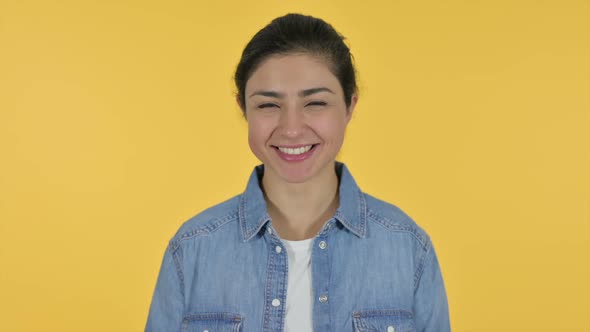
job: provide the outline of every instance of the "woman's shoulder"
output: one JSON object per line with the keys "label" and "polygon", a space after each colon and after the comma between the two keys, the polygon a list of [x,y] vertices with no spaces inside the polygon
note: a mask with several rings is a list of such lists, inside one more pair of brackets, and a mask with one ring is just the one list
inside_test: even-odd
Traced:
{"label": "woman's shoulder", "polygon": [[218,230],[223,226],[233,221],[237,221],[238,217],[238,207],[241,195],[237,195],[218,204],[212,206],[204,210],[185,221],[179,228],[171,240],[171,244],[176,243],[193,238],[212,234]]}
{"label": "woman's shoulder", "polygon": [[367,217],[369,221],[382,227],[392,232],[404,232],[412,235],[424,247],[428,247],[430,244],[430,238],[426,231],[420,226],[407,214],[400,208],[393,204],[366,193],[364,193],[366,203]]}

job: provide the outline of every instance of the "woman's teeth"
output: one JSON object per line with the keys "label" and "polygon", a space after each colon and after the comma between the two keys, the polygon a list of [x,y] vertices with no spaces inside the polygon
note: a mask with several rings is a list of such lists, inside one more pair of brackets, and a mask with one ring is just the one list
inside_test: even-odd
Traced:
{"label": "woman's teeth", "polygon": [[306,146],[297,148],[290,148],[278,147],[278,149],[282,152],[286,154],[293,155],[297,155],[308,152],[312,147],[314,145],[310,145]]}

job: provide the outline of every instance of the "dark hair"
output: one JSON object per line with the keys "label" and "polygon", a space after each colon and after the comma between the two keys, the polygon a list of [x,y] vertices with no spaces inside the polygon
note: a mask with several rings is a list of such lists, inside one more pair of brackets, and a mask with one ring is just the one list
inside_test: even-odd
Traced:
{"label": "dark hair", "polygon": [[245,85],[252,74],[262,62],[270,56],[280,54],[284,55],[296,53],[307,53],[311,55],[320,57],[327,61],[331,71],[339,81],[343,90],[346,106],[350,106],[352,95],[357,92],[356,76],[353,61],[353,57],[344,41],[345,37],[340,34],[329,24],[319,18],[298,14],[288,14],[275,19],[257,33],[246,46],[243,52],[234,77],[237,90],[237,95],[241,108],[245,113]]}

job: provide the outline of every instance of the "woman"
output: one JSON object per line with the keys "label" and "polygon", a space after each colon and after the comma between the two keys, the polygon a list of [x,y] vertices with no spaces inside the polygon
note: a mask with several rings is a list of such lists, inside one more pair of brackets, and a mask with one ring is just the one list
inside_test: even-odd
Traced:
{"label": "woman", "polygon": [[247,120],[251,150],[264,163],[254,169],[244,193],[199,214],[184,224],[170,242],[165,254],[154,294],[146,327],[147,331],[420,331],[450,331],[446,295],[436,255],[427,234],[399,209],[362,192],[344,164],[335,161],[358,98],[352,57],[341,36],[330,25],[319,19],[308,16],[290,14],[276,19],[256,34],[244,50],[235,75],[238,92],[237,101]]}

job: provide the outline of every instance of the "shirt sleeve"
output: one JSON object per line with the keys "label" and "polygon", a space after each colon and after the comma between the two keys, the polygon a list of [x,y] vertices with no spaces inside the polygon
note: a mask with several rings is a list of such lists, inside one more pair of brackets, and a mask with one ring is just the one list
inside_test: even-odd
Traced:
{"label": "shirt sleeve", "polygon": [[422,332],[445,332],[450,331],[450,325],[448,303],[444,284],[438,260],[434,249],[430,241],[429,242],[419,268],[422,271],[419,274],[415,294],[414,309],[417,331]]}
{"label": "shirt sleeve", "polygon": [[173,249],[169,246],[165,252],[152,300],[146,325],[145,332],[175,331],[180,331],[184,313],[183,274],[179,260],[181,256],[180,247]]}

